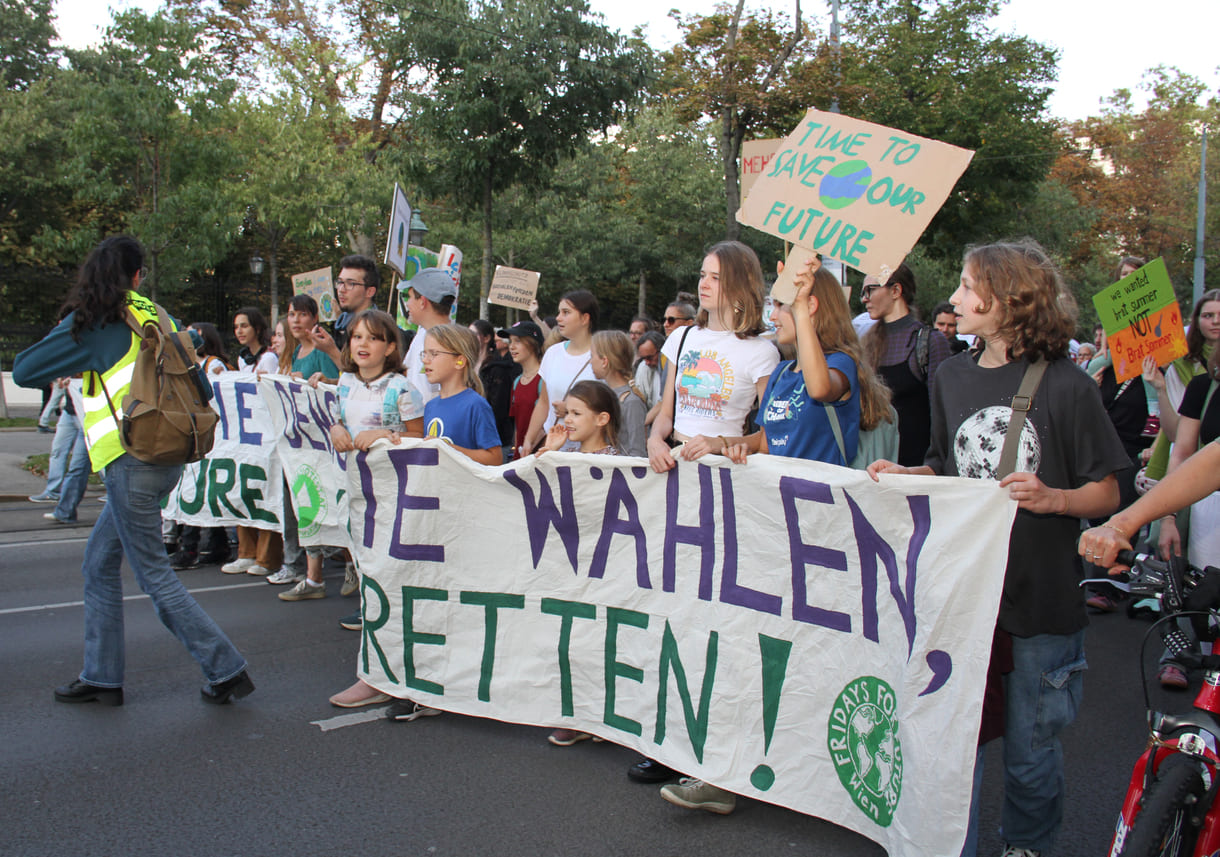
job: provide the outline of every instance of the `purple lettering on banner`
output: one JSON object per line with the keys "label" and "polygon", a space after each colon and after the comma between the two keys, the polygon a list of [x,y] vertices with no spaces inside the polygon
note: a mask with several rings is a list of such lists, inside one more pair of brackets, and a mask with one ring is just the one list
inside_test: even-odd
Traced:
{"label": "purple lettering on banner", "polygon": [[[329,413],[325,412],[319,413],[317,406],[317,398],[305,392],[305,385],[294,385],[298,391],[305,393],[306,406],[314,424],[319,428],[322,440],[316,440],[311,432],[306,432],[306,438],[312,447],[321,451],[333,451],[328,430],[330,422]],[[299,410],[296,417],[303,424],[307,424],[311,421],[305,417]]]}
{"label": "purple lettering on banner", "polygon": [[399,491],[394,527],[391,537],[389,555],[397,559],[432,562],[444,562],[444,546],[428,544],[403,544],[400,540],[404,510],[438,510],[440,506],[438,497],[407,494],[409,466],[434,467],[439,464],[439,451],[434,448],[412,448],[388,451],[388,458],[398,477]]}
{"label": "purple lettering on banner", "polygon": [[579,525],[575,511],[570,467],[563,466],[555,468],[561,507],[557,509],[550,483],[538,468],[533,470],[538,478],[538,497],[536,502],[533,488],[517,475],[515,470],[508,470],[503,475],[504,479],[521,493],[531,549],[533,568],[538,567],[551,527],[559,535],[574,573],[578,571]]}
{"label": "purple lettering on banner", "polygon": [[297,422],[297,410],[292,389],[287,386],[278,383],[273,385],[284,417],[284,426],[283,435],[293,449],[300,449],[303,443]]}
{"label": "purple lettering on banner", "polygon": [[213,402],[219,415],[221,427],[219,436],[227,441],[230,437],[228,417],[225,405],[224,398],[221,394],[221,389],[218,381],[212,381],[211,385],[213,389]]}
{"label": "purple lettering on banner", "polygon": [[[602,523],[602,530],[590,563],[589,578],[603,578],[611,540],[615,534],[631,536],[635,543],[637,585],[644,589],[652,589],[648,570],[647,543],[646,536],[640,520],[638,504],[628,486],[625,473],[620,470],[611,470]],[[626,518],[619,518],[620,508],[626,511]]]}
{"label": "purple lettering on banner", "polygon": [[700,549],[701,555],[698,598],[709,602],[712,598],[712,580],[715,556],[715,506],[710,467],[698,464],[699,491],[698,514],[699,524],[694,526],[677,524],[679,505],[679,473],[682,467],[674,467],[668,472],[666,490],[666,526],[663,556],[663,591],[675,592],[676,560],[677,545],[681,543],[695,546]]}
{"label": "purple lettering on banner", "polygon": [[721,492],[724,551],[721,582],[720,601],[775,615],[782,615],[782,600],[780,596],[746,587],[737,582],[738,560],[738,546],[734,499],[732,484],[732,471],[728,468],[719,468]]}
{"label": "purple lettering on banner", "polygon": [[907,547],[905,593],[899,579],[896,559],[893,549],[882,539],[850,496],[845,492],[852,518],[861,564],[862,600],[864,635],[874,642],[879,641],[877,596],[878,580],[878,557],[884,563],[890,586],[890,592],[903,618],[908,642],[908,655],[912,652],[916,629],[915,593],[918,558],[930,530],[930,508],[928,495],[914,495],[907,498],[912,517],[913,531]]}
{"label": "purple lettering on banner", "polygon": [[808,604],[806,569],[813,566],[845,572],[847,568],[847,558],[844,552],[804,542],[801,534],[800,517],[797,507],[797,500],[833,505],[835,500],[828,484],[791,477],[781,477],[779,487],[784,509],[792,568],[793,605],[792,616],[794,620],[816,625],[843,632],[851,632],[851,619],[848,614]]}
{"label": "purple lettering on banner", "polygon": [[252,410],[245,402],[245,396],[258,397],[258,390],[256,383],[243,381],[233,384],[236,401],[236,413],[238,425],[239,443],[258,446],[262,446],[263,440],[261,432],[247,432],[246,427],[246,420],[252,417]]}
{"label": "purple lettering on banner", "polygon": [[375,532],[375,519],[377,508],[377,502],[374,490],[372,473],[367,461],[367,452],[362,451],[357,454],[356,461],[361,484],[361,493],[365,501],[365,507],[362,543],[364,547],[369,548],[373,546]]}

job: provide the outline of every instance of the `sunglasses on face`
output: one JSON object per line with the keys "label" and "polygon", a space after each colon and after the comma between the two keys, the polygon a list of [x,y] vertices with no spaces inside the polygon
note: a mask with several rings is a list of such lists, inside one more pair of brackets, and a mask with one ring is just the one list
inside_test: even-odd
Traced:
{"label": "sunglasses on face", "polygon": [[665,316],[663,320],[665,324],[670,324],[670,325],[689,320],[689,319],[685,317]]}

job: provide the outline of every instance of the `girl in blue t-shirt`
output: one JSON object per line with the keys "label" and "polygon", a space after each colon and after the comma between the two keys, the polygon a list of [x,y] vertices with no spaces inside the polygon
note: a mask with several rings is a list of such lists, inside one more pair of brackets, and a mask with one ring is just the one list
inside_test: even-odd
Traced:
{"label": "girl in blue t-shirt", "polygon": [[[760,452],[819,461],[845,466],[856,456],[860,428],[871,429],[888,415],[888,395],[862,356],[841,286],[815,257],[796,277],[796,296],[790,306],[773,299],[772,321],[775,325],[777,343],[796,347],[797,359],[781,362],[768,381],[757,417],[762,430],[729,447],[728,458],[743,464],[748,454]],[[826,412],[834,407],[845,447],[841,453]]]}
{"label": "girl in blue t-shirt", "polygon": [[480,349],[479,341],[469,330],[457,325],[447,324],[428,328],[422,358],[424,373],[430,383],[439,385],[440,393],[425,405],[424,416],[425,437],[442,439],[477,463],[492,466],[502,463],[501,445],[492,408],[482,394],[482,385],[475,368]]}

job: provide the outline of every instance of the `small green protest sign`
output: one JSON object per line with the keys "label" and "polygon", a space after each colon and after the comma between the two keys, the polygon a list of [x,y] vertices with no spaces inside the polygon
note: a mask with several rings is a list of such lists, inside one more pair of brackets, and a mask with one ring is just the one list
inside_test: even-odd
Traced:
{"label": "small green protest sign", "polygon": [[1141,375],[1143,359],[1151,355],[1160,367],[1187,353],[1182,315],[1163,260],[1158,257],[1093,297],[1093,303],[1107,335],[1117,380],[1121,382]]}
{"label": "small green protest sign", "polygon": [[841,260],[855,268],[882,278],[901,263],[973,157],[972,151],[848,117],[812,110],[782,143],[763,176],[757,180],[737,214],[739,221],[798,245]]}

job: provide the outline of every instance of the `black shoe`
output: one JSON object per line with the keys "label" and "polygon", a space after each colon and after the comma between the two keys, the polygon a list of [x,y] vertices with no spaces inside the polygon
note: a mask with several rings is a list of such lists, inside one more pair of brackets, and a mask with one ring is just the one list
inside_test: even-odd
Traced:
{"label": "black shoe", "polygon": [[345,629],[356,631],[362,630],[362,615],[360,610],[348,616],[343,617],[338,623]]}
{"label": "black shoe", "polygon": [[230,553],[227,549],[220,551],[211,551],[203,555],[198,561],[197,565],[222,565],[228,563],[230,559]]}
{"label": "black shoe", "polygon": [[170,561],[171,567],[175,570],[186,570],[196,568],[201,564],[197,553],[192,551],[179,550],[170,557]]}
{"label": "black shoe", "polygon": [[123,702],[123,688],[105,688],[91,685],[77,679],[68,685],[56,688],[54,692],[54,697],[56,701],[64,703],[78,703],[97,702],[101,705],[108,706],[121,706]]}
{"label": "black shoe", "polygon": [[239,699],[248,695],[256,689],[245,669],[237,675],[221,683],[209,685],[201,689],[201,694],[204,701],[213,704],[220,705],[228,703],[232,699]]}
{"label": "black shoe", "polygon": [[657,783],[673,779],[679,776],[678,772],[652,759],[645,758],[629,768],[627,773],[628,777],[638,782],[649,783]]}

